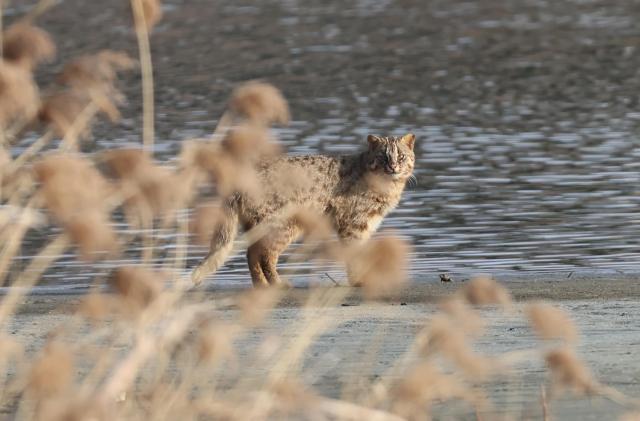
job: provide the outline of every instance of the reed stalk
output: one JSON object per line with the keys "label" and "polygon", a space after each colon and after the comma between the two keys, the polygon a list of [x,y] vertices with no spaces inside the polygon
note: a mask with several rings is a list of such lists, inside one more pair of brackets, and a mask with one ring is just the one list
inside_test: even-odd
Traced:
{"label": "reed stalk", "polygon": [[46,246],[34,257],[26,268],[17,276],[8,293],[4,297],[0,303],[0,326],[4,326],[6,321],[15,311],[16,307],[21,299],[30,292],[31,288],[36,284],[46,269],[59,258],[59,257],[70,244],[68,237],[64,234],[61,234]]}
{"label": "reed stalk", "polygon": [[154,131],[154,82],[148,26],[146,17],[144,11],[142,0],[131,0],[131,4],[134,18],[134,23],[138,46],[142,80],[143,114],[143,143],[144,147],[149,153],[153,154],[155,134]]}

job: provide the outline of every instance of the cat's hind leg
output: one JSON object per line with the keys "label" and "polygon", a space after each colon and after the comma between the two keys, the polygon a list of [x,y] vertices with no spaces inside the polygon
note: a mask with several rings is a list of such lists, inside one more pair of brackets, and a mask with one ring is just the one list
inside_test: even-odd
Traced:
{"label": "cat's hind leg", "polygon": [[266,287],[270,285],[265,276],[261,263],[265,254],[265,247],[261,240],[250,246],[247,251],[247,260],[252,280],[254,287]]}
{"label": "cat's hind leg", "polygon": [[273,286],[288,286],[287,282],[282,280],[279,275],[277,269],[277,265],[280,254],[298,237],[299,231],[297,227],[290,225],[273,233],[266,239],[265,244],[266,246],[261,259],[261,264],[262,270],[269,284]]}

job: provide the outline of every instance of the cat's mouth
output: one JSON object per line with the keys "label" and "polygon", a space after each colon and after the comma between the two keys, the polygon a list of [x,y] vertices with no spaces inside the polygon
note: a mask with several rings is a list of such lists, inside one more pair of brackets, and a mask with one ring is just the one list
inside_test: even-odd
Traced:
{"label": "cat's mouth", "polygon": [[402,172],[392,171],[385,171],[385,175],[389,176],[392,180],[396,181],[397,180],[402,180],[400,179],[406,178],[406,174]]}
{"label": "cat's mouth", "polygon": [[382,169],[385,175],[390,177],[394,181],[402,179],[407,177],[406,173],[402,171],[397,171],[390,167],[386,166],[382,168]]}
{"label": "cat's mouth", "polygon": [[401,173],[388,166],[385,166],[384,169],[384,171],[386,174],[394,176],[394,175],[398,175]]}

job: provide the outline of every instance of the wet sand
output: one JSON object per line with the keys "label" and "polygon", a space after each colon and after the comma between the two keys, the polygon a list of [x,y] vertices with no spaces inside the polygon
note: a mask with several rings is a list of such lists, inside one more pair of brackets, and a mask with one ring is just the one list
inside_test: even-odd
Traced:
{"label": "wet sand", "polygon": [[[580,300],[631,300],[640,301],[640,274],[591,275],[587,274],[569,275],[532,274],[527,276],[503,278],[499,276],[493,277],[508,288],[514,298],[519,301],[537,299],[555,301]],[[420,280],[404,288],[394,298],[389,300],[390,304],[395,303],[436,303],[466,283],[468,279],[458,280],[451,282],[429,281]],[[19,312],[32,314],[67,313],[75,307],[81,298],[82,294],[35,294],[26,298]],[[211,279],[205,281],[204,291],[195,291],[194,294],[204,294],[204,298],[214,300],[230,297],[246,290],[250,286],[247,278],[247,287],[217,287]],[[312,289],[306,288],[291,288],[277,306],[284,308],[298,307],[304,304]],[[345,300],[345,304],[350,305],[363,304],[363,298],[357,289],[340,286],[336,288],[347,288],[352,291]]]}
{"label": "wet sand", "polygon": [[[324,394],[332,397],[349,396],[350,387],[357,382],[388,376],[388,370],[410,347],[416,334],[437,309],[435,302],[455,291],[463,282],[424,282],[406,289],[396,297],[383,303],[371,303],[362,300],[359,290],[349,289],[338,305],[317,309],[319,315],[326,315],[333,323],[307,351],[304,366],[309,375],[304,380]],[[585,276],[566,278],[548,278],[523,280],[501,280],[518,301],[545,299],[567,310],[572,316],[582,333],[578,351],[600,381],[630,396],[640,396],[640,367],[637,363],[637,350],[640,345],[640,277],[624,276],[611,277]],[[544,366],[539,358],[518,364],[513,375],[488,384],[486,388],[494,404],[488,419],[506,414],[516,419],[541,419],[539,388],[546,380]],[[81,295],[39,295],[27,297],[11,324],[9,333],[26,345],[29,352],[38,350],[50,330],[69,322],[74,309],[81,299]],[[481,310],[490,327],[475,345],[477,350],[490,355],[533,347],[537,343],[522,316],[520,306],[513,314],[490,308]],[[288,340],[300,333],[301,310],[312,289],[296,288],[289,291],[268,318],[265,326],[247,335],[239,347],[241,360],[265,338],[272,335]],[[626,408],[602,398],[582,399],[562,399],[551,403],[551,410],[556,419],[613,419],[626,412]],[[437,407],[436,412],[441,418],[473,419],[474,415],[466,405],[444,404]],[[216,301],[241,293],[244,289],[221,289],[190,293],[186,299]],[[236,318],[238,310],[232,307],[215,310],[221,320]],[[363,358],[374,344],[379,348],[372,358]],[[261,375],[259,367],[254,375]]]}

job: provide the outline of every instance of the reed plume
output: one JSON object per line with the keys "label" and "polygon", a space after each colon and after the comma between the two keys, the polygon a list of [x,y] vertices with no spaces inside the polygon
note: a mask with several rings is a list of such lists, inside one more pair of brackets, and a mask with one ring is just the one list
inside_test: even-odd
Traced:
{"label": "reed plume", "polygon": [[85,213],[70,220],[65,223],[65,229],[72,241],[77,245],[80,252],[80,256],[83,260],[90,261],[100,257],[107,257],[115,255],[119,250],[119,246],[117,237],[111,226],[107,215],[103,213],[94,211]]}
{"label": "reed plume", "polygon": [[462,298],[472,305],[500,305],[506,307],[512,304],[512,300],[510,292],[491,278],[482,276],[473,279],[460,290],[459,292]]}
{"label": "reed plume", "polygon": [[112,408],[110,408],[93,398],[82,396],[81,393],[76,392],[68,394],[71,395],[58,399],[42,402],[41,403],[36,420],[39,421],[83,421],[87,420],[104,421],[110,419],[113,414]]}
{"label": "reed plume", "polygon": [[50,126],[58,136],[64,137],[69,145],[75,146],[79,140],[88,139],[91,134],[91,126],[96,114],[100,112],[108,117],[113,122],[120,120],[120,113],[117,107],[124,101],[124,97],[116,87],[115,83],[119,72],[132,69],[136,63],[124,53],[108,50],[104,50],[96,54],[80,56],[66,64],[56,80],[66,87],[50,94],[45,98],[39,113],[39,117],[42,122]]}
{"label": "reed plume", "polygon": [[180,173],[155,164],[149,155],[141,149],[123,149],[105,152],[102,159],[119,182],[122,191],[125,198],[124,203],[129,222],[132,226],[151,227],[154,218],[160,218],[165,226],[172,221],[176,211],[191,201],[193,190],[191,185],[183,185]]}
{"label": "reed plume", "polygon": [[222,208],[218,202],[209,202],[197,206],[194,212],[194,216],[190,225],[190,231],[195,239],[195,243],[199,245],[209,245],[213,234],[224,222],[226,217]]}
{"label": "reed plume", "polygon": [[84,297],[78,307],[77,312],[80,315],[84,317],[88,320],[97,324],[101,322],[104,322],[105,318],[114,313],[117,308],[117,303],[113,298],[113,296],[106,294],[102,294],[95,292],[91,292]]}
{"label": "reed plume", "polygon": [[133,69],[137,63],[125,53],[111,50],[103,50],[95,54],[79,56],[66,64],[58,76],[57,81],[62,84],[67,85],[78,90],[93,89],[100,89],[108,92],[113,90],[119,72]]}
{"label": "reed plume", "polygon": [[47,32],[27,22],[20,21],[10,26],[3,34],[2,44],[4,60],[20,67],[30,73],[39,63],[49,61],[55,57],[56,51],[55,43]]}
{"label": "reed plume", "polygon": [[290,218],[297,227],[301,230],[303,238],[305,242],[317,243],[320,247],[332,245],[328,243],[332,240],[335,233],[332,225],[330,221],[325,215],[311,209],[305,208],[297,208],[292,214]]}
{"label": "reed plume", "polygon": [[293,416],[297,414],[301,415],[308,410],[318,411],[317,406],[321,404],[321,398],[315,392],[311,390],[305,385],[298,380],[293,378],[287,378],[270,385],[269,390],[276,401],[278,413],[284,416]]}
{"label": "reed plume", "polygon": [[117,294],[120,299],[120,307],[124,314],[131,316],[137,316],[160,296],[165,278],[162,274],[139,267],[131,266],[117,268],[109,279],[109,284]]}
{"label": "reed plume", "polygon": [[391,391],[392,397],[393,412],[411,420],[429,420],[432,405],[437,402],[457,398],[469,398],[472,393],[457,379],[451,375],[443,374],[432,362],[423,362],[411,368],[404,378],[400,379]]}
{"label": "reed plume", "polygon": [[271,310],[281,297],[281,292],[274,288],[268,289],[252,289],[244,293],[238,297],[237,304],[241,313],[241,318],[244,323],[248,325],[253,326],[264,322],[266,314]]}
{"label": "reed plume", "polygon": [[253,163],[263,158],[276,155],[281,152],[278,146],[265,128],[255,124],[243,124],[232,129],[222,141],[222,149],[235,161]]}
{"label": "reed plume", "polygon": [[529,304],[526,308],[526,313],[530,323],[537,335],[543,339],[562,339],[569,343],[575,342],[578,338],[578,333],[577,329],[567,313],[561,309],[555,307],[551,305],[539,302]]}
{"label": "reed plume", "polygon": [[279,90],[272,85],[266,83],[255,81],[244,83],[233,91],[229,104],[229,108],[232,113],[237,116],[265,126],[273,123],[288,124],[290,117],[288,104]]}
{"label": "reed plume", "polygon": [[555,386],[559,389],[568,389],[578,394],[594,394],[599,388],[586,365],[580,360],[572,349],[567,347],[563,347],[549,351],[545,356],[545,360],[553,376]]}
{"label": "reed plume", "polygon": [[109,255],[115,252],[118,248],[116,236],[110,224],[110,209],[108,200],[112,187],[93,166],[90,162],[82,158],[64,154],[53,154],[36,163],[34,167],[35,176],[41,185],[39,192],[46,206],[58,223],[63,226],[71,238],[77,245],[81,253],[81,257],[86,260],[91,260],[105,254]]}
{"label": "reed plume", "polygon": [[253,163],[242,160],[237,160],[230,154],[217,145],[209,143],[203,143],[193,148],[193,161],[194,165],[215,187],[217,195],[224,199],[236,192],[243,192],[255,197],[259,195],[259,184]]}
{"label": "reed plume", "polygon": [[0,62],[0,129],[5,129],[11,124],[15,122],[27,122],[31,120],[36,116],[40,102],[38,88],[34,81],[30,72],[21,67],[5,62]]}
{"label": "reed plume", "polygon": [[456,327],[460,328],[465,334],[473,336],[480,336],[484,331],[486,323],[484,319],[472,308],[467,305],[466,301],[461,299],[458,297],[452,297],[442,301],[439,306],[443,313],[449,316],[455,323]]}
{"label": "reed plume", "polygon": [[[63,91],[57,93],[51,94],[43,99],[43,102],[38,114],[39,120],[50,128],[57,135],[62,138],[68,137],[73,144],[77,144],[79,140],[88,139],[91,137],[91,127],[93,119],[93,110],[87,111],[91,103],[91,99],[89,95],[83,92],[73,91]],[[83,112],[88,112],[91,111],[92,115],[82,118]]]}
{"label": "reed plume", "polygon": [[364,294],[369,298],[380,298],[397,292],[408,280],[407,267],[410,252],[410,248],[406,241],[396,237],[387,237],[375,238],[346,254],[349,277],[355,284],[363,287]]}
{"label": "reed plume", "polygon": [[94,211],[104,213],[108,212],[107,198],[111,188],[109,184],[95,168],[91,162],[81,157],[68,154],[57,153],[42,159],[34,165],[34,172],[37,180],[41,183],[40,191],[48,209],[59,222],[65,223],[87,212]]}
{"label": "reed plume", "polygon": [[457,366],[468,377],[475,380],[484,380],[491,374],[494,369],[496,364],[490,358],[474,353],[467,341],[465,333],[456,323],[448,317],[443,315],[436,315],[431,320],[428,327],[426,338],[421,345],[421,349],[424,354],[429,356],[437,353]]}
{"label": "reed plume", "polygon": [[233,359],[235,353],[233,343],[238,330],[235,326],[218,322],[214,322],[208,320],[198,325],[198,337],[197,350],[199,362],[208,365],[214,365],[223,360],[228,359]]}
{"label": "reed plume", "polygon": [[73,380],[74,364],[74,359],[69,347],[57,341],[53,340],[46,345],[41,354],[36,359],[30,368],[27,386],[28,390],[40,399],[60,394],[66,392],[71,385]]}
{"label": "reed plume", "polygon": [[161,20],[162,16],[162,5],[160,0],[142,0],[141,3],[142,7],[147,30],[151,30]]}

